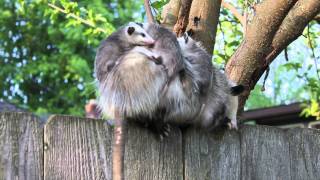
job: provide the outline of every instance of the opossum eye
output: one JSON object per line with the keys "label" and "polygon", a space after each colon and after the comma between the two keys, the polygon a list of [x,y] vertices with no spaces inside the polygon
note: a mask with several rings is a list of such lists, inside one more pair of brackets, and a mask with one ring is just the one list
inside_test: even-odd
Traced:
{"label": "opossum eye", "polygon": [[128,27],[127,32],[129,35],[133,35],[132,34],[135,30],[135,28],[133,27]]}
{"label": "opossum eye", "polygon": [[143,33],[141,33],[142,38],[143,37],[145,37],[147,36]]}

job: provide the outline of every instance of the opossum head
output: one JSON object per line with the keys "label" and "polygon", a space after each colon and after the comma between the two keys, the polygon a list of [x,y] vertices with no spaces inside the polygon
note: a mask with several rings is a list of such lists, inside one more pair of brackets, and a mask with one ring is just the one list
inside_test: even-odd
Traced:
{"label": "opossum head", "polygon": [[143,27],[143,24],[139,23],[131,22],[125,27],[125,35],[129,43],[135,45],[140,45],[144,46],[153,45],[155,41],[154,40],[145,30]]}

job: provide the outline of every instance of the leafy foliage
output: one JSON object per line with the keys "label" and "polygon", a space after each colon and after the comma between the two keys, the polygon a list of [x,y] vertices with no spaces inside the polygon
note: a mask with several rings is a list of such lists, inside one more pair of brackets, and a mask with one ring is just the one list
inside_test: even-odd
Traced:
{"label": "leafy foliage", "polygon": [[[70,2],[65,0],[48,2],[44,0],[32,0],[28,1],[20,0],[0,1],[0,21],[1,25],[0,38],[0,66],[2,66],[0,73],[0,99],[6,100],[39,114],[54,113],[59,113],[81,115],[84,113],[84,106],[87,100],[95,97],[95,88],[93,74],[93,67],[95,51],[99,44],[99,42],[120,25],[133,20],[141,20],[142,18],[140,11],[141,2],[108,0],[104,1],[98,0],[90,1],[84,0],[76,2]],[[51,4],[63,10],[65,14],[58,10],[50,8],[47,4]]]}

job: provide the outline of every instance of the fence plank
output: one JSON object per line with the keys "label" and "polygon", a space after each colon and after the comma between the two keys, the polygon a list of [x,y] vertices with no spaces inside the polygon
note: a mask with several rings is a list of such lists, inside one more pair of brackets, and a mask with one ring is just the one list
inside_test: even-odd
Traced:
{"label": "fence plank", "polygon": [[39,119],[33,115],[28,113],[11,113],[0,113],[0,179],[27,179],[34,180],[43,179],[43,130]]}
{"label": "fence plank", "polygon": [[261,180],[268,179],[276,180],[281,179],[290,179],[291,175],[289,161],[290,163],[289,146],[289,142],[286,135],[285,131],[282,129],[272,127],[260,126],[246,126],[240,129],[241,137],[240,135],[241,147],[241,157],[242,161],[241,166],[242,166],[241,177],[243,179],[257,179]]}
{"label": "fence plank", "polygon": [[[173,128],[170,135],[161,142],[146,129],[130,123],[125,140],[124,169],[125,179],[135,180],[146,179],[161,179],[253,179],[320,179],[320,130],[298,129],[285,130],[272,127],[260,126],[242,126],[239,131],[219,131],[212,134],[205,133],[198,129],[188,129],[182,133],[179,129]],[[111,155],[113,139],[113,130],[105,121],[67,116],[52,116],[43,129],[38,118],[28,113],[0,113],[0,179],[76,179],[111,179],[112,165],[112,159]]]}
{"label": "fence plank", "polygon": [[156,138],[154,134],[153,134],[145,128],[140,127],[129,122],[127,136],[125,144],[124,169],[125,179],[136,180],[168,180],[183,179],[182,139],[181,131],[177,128],[172,128],[170,135],[162,141]]}
{"label": "fence plank", "polygon": [[57,180],[66,179],[70,180],[93,179],[97,180],[102,179],[111,179],[111,174],[112,170],[111,165],[111,157],[112,131],[111,127],[107,125],[106,121],[99,120],[80,118],[68,116],[52,116],[45,126],[44,133],[44,141],[45,145],[44,150],[44,176],[46,180],[57,179]]}
{"label": "fence plank", "polygon": [[288,135],[290,144],[290,164],[292,171],[292,180],[308,179],[313,180],[318,180],[320,177],[320,130],[303,129],[297,128],[296,129],[292,129],[288,131]]}
{"label": "fence plank", "polygon": [[185,179],[191,180],[206,179],[240,179],[240,145],[239,136],[236,131],[220,131],[213,133],[207,133],[197,129],[189,129],[184,135],[185,168]]}

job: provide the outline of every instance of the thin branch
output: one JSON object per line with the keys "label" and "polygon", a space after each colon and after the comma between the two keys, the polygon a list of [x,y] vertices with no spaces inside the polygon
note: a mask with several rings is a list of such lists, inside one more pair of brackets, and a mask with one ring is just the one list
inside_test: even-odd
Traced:
{"label": "thin branch", "polygon": [[287,46],[284,50],[285,61],[286,60],[288,63],[289,59],[288,54],[288,50]]}
{"label": "thin branch", "polygon": [[66,14],[71,17],[81,22],[82,23],[87,25],[98,30],[99,31],[105,33],[107,33],[107,31],[101,28],[95,26],[95,24],[93,22],[83,19],[82,18],[78,16],[73,13],[70,13],[63,9],[53,4],[49,3],[48,2],[48,6],[49,6],[54,9],[65,14]]}
{"label": "thin branch", "polygon": [[232,14],[239,20],[243,27],[245,27],[246,23],[245,17],[241,15],[238,11],[233,5],[229,3],[224,0],[222,0],[221,3],[222,6],[227,9],[231,11]]}
{"label": "thin branch", "polygon": [[317,77],[320,82],[320,77],[318,72],[317,61],[315,54],[314,48],[312,44],[312,42],[310,36],[310,24],[308,24],[307,29],[307,31],[308,43],[312,52],[312,54],[316,70]]}
{"label": "thin branch", "polygon": [[265,91],[265,84],[267,79],[269,75],[270,67],[268,66],[266,70],[266,73],[264,78],[262,88],[261,86],[261,91]]}
{"label": "thin branch", "polygon": [[149,23],[155,23],[155,20],[152,13],[149,0],[144,0],[144,6],[146,11],[147,19]]}

